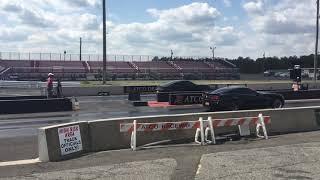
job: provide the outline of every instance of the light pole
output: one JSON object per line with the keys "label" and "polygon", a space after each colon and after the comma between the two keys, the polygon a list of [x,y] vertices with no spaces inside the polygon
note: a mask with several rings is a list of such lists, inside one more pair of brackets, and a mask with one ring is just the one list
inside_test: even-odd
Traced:
{"label": "light pole", "polygon": [[106,84],[106,10],[105,6],[106,4],[106,0],[103,0],[103,71],[102,75],[103,80],[103,84]]}
{"label": "light pole", "polygon": [[80,55],[79,58],[81,62],[82,60],[82,38],[80,36]]}
{"label": "light pole", "polygon": [[171,48],[171,62],[173,58],[173,52]]}
{"label": "light pole", "polygon": [[210,48],[212,52],[212,56],[214,61],[215,56],[214,52],[216,48],[215,46],[211,47]]}
{"label": "light pole", "polygon": [[318,33],[319,29],[318,31],[319,27],[319,0],[317,0],[317,7],[316,22],[316,36],[315,49],[314,64],[314,83],[316,83],[317,79],[317,65],[318,49]]}
{"label": "light pole", "polygon": [[66,50],[64,50],[64,62],[65,60],[66,54]]}

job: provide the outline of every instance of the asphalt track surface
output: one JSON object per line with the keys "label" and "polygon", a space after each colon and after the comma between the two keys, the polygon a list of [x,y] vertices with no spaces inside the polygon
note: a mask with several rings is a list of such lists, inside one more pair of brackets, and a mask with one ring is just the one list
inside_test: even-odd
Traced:
{"label": "asphalt track surface", "polygon": [[170,179],[174,180],[205,179],[261,179],[265,180],[280,179],[320,179],[320,133],[316,132],[299,133],[275,136],[271,136],[269,140],[259,139],[243,139],[236,141],[230,141],[217,145],[200,146],[192,144],[188,144],[160,147],[155,147],[148,149],[136,151],[126,150],[98,152],[89,154],[79,158],[60,162],[39,163],[24,165],[3,166],[0,161],[0,179],[12,180],[21,179],[38,179],[42,180],[61,179],[114,179],[129,180]]}

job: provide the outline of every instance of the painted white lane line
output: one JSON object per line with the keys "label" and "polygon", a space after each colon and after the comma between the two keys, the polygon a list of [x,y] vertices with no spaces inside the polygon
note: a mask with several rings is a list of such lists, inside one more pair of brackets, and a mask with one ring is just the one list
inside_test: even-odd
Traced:
{"label": "painted white lane line", "polygon": [[33,164],[41,162],[39,159],[40,158],[35,158],[37,159],[32,159],[20,160],[14,161],[0,162],[0,167],[11,166],[18,165],[22,165]]}
{"label": "painted white lane line", "polygon": [[201,165],[200,163],[198,166],[197,172],[196,170],[196,175],[198,175],[200,173]]}

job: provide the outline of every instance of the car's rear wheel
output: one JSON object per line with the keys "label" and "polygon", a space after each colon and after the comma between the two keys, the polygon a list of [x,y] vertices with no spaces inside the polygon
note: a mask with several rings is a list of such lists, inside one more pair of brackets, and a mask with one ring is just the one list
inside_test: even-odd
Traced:
{"label": "car's rear wheel", "polygon": [[282,108],[283,106],[283,102],[279,99],[275,99],[272,104],[272,108],[277,109],[278,108]]}
{"label": "car's rear wheel", "polygon": [[240,109],[239,108],[238,104],[234,103],[232,103],[231,108],[232,111],[236,111]]}

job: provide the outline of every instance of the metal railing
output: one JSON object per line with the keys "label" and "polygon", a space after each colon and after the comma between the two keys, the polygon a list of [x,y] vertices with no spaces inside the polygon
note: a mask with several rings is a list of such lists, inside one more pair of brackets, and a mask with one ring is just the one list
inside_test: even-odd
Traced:
{"label": "metal railing", "polygon": [[[22,52],[0,52],[0,60],[30,60],[39,61],[43,60],[50,61],[80,61],[80,54],[58,53],[36,53],[26,52],[28,53]],[[107,61],[124,61],[128,62],[133,61],[139,62],[140,61],[146,61],[159,60],[163,58],[169,58],[169,56],[163,56],[141,55],[107,55]],[[81,60],[84,61],[102,61],[104,57],[100,54],[82,54],[81,56]],[[172,58],[175,59],[187,59],[185,60],[191,59],[195,60],[208,59],[212,59],[211,57],[205,56],[176,56]],[[217,59],[224,60],[223,58],[215,58]]]}

